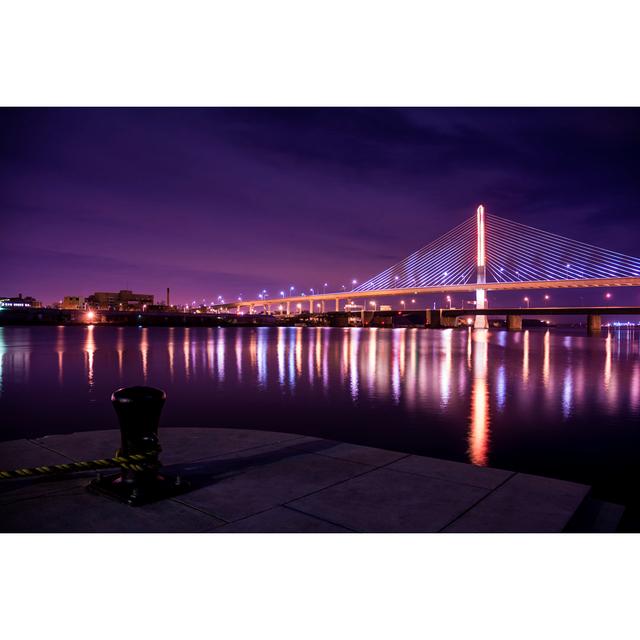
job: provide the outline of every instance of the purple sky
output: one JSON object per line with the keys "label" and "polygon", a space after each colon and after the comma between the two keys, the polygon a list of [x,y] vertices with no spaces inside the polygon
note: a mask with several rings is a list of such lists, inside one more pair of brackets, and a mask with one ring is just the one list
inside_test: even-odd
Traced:
{"label": "purple sky", "polygon": [[332,291],[355,278],[364,281],[473,214],[480,201],[492,213],[631,255],[640,254],[640,109],[0,109],[0,295],[32,294],[47,303],[68,295],[88,295],[94,291],[127,288],[164,298],[165,287],[171,286],[173,303],[216,298],[256,297],[263,288],[273,293],[294,284],[299,291],[327,283]]}

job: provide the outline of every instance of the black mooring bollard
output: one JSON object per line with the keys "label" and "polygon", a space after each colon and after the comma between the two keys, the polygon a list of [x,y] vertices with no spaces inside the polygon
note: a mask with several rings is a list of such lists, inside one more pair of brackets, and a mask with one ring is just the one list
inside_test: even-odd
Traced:
{"label": "black mooring bollard", "polygon": [[166,398],[165,392],[156,388],[140,386],[117,389],[110,397],[119,421],[121,436],[121,448],[116,455],[128,458],[144,455],[142,460],[126,463],[119,474],[96,478],[89,486],[90,490],[127,503],[131,505],[139,505],[175,495],[185,490],[185,482],[171,478],[159,472],[160,467],[159,454],[161,450],[158,435],[159,420]]}
{"label": "black mooring bollard", "polygon": [[134,480],[155,472],[159,468],[158,456],[160,449],[158,437],[158,429],[160,417],[166,398],[165,392],[156,388],[140,386],[117,389],[111,396],[111,400],[119,420],[121,435],[121,444],[120,455],[126,457],[138,454],[149,456],[142,466],[146,468],[142,471],[124,469],[123,477],[127,480]]}

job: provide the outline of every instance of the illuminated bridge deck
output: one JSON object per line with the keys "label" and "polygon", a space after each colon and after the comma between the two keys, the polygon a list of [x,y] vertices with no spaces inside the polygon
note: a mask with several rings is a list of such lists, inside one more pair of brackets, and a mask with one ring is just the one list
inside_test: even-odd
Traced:
{"label": "illuminated bridge deck", "polygon": [[[160,430],[165,466],[189,479],[193,489],[179,497],[154,504],[133,508],[87,492],[90,473],[51,479],[44,478],[3,481],[0,485],[0,531],[9,532],[319,532],[520,532],[615,531],[622,514],[622,506],[592,501],[589,486],[565,481],[285,433],[232,429],[164,429]],[[87,432],[0,443],[0,468],[45,465],[101,457],[114,451],[120,442],[118,430]]]}
{"label": "illuminated bridge deck", "polygon": [[579,315],[640,315],[640,307],[636,306],[594,306],[590,307],[514,307],[479,309],[446,309],[442,310],[443,315],[450,317],[481,315],[506,315],[534,316],[543,315],[559,316],[568,315],[576,316]]}

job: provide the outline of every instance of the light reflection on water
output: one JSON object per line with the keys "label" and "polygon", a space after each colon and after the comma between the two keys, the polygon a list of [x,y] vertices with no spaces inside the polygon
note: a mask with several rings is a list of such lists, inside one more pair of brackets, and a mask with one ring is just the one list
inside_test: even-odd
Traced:
{"label": "light reflection on water", "polygon": [[469,438],[469,458],[472,463],[481,466],[486,466],[488,458],[488,446],[490,419],[490,400],[487,381],[487,373],[488,369],[487,362],[488,355],[487,342],[488,338],[486,329],[473,332],[475,344],[473,355],[473,378],[471,394],[471,408]]}
{"label": "light reflection on water", "polygon": [[0,326],[0,398],[2,397],[3,389],[3,370],[4,356],[8,349],[4,337],[4,328]]}
{"label": "light reflection on water", "polygon": [[[119,327],[117,333],[117,344],[116,348],[117,352],[119,381],[122,381],[123,369],[124,345],[123,339],[124,327]],[[171,370],[173,374],[173,347],[172,334],[170,334],[169,344],[170,354]],[[64,327],[58,327],[63,331],[64,331]]]}
{"label": "light reflection on water", "polygon": [[[169,397],[163,423],[184,426],[230,426],[274,429],[336,438],[489,465],[532,470],[551,465],[556,476],[564,467],[588,474],[589,465],[623,465],[640,444],[640,332],[622,329],[596,337],[552,331],[461,330],[285,328],[134,328],[91,326],[83,327],[0,327],[0,407],[2,439],[116,426],[108,396],[118,386],[145,383],[166,389]],[[610,460],[597,459],[598,438],[606,438]]]}
{"label": "light reflection on water", "polygon": [[[89,390],[93,390],[94,384],[94,356],[96,351],[96,347],[94,337],[94,332],[95,328],[92,324],[87,327],[86,337],[84,346],[85,356],[85,369]],[[143,363],[144,361],[144,355],[143,357]]]}
{"label": "light reflection on water", "polygon": [[[65,334],[64,327],[58,327],[57,333],[56,348],[57,359],[58,373],[58,380],[61,387],[63,386],[64,376],[64,363],[63,361],[65,345]],[[1,359],[1,353],[0,355],[0,361]],[[2,330],[0,327],[0,331]]]}

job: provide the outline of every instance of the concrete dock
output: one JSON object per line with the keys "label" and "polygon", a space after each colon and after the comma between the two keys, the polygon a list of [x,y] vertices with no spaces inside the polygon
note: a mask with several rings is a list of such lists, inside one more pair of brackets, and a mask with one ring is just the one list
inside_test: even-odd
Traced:
{"label": "concrete dock", "polygon": [[[460,532],[557,532],[570,531],[615,532],[624,508],[591,499],[589,486],[560,480],[315,438],[267,431],[219,428],[161,428],[159,434],[163,449],[161,459],[168,473],[178,473],[191,482],[191,490],[177,497],[139,507],[131,507],[88,492],[85,488],[95,471],[56,477],[0,481],[0,532],[213,532],[217,533]],[[0,469],[46,465],[111,456],[119,445],[119,430],[105,430],[0,442]]]}

